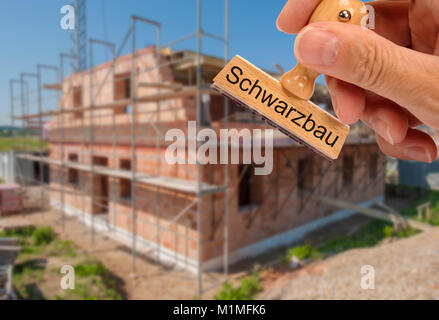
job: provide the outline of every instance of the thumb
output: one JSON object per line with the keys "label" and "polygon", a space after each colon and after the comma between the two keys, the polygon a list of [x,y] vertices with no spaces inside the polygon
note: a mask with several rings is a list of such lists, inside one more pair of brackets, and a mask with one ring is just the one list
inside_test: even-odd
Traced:
{"label": "thumb", "polygon": [[354,25],[331,22],[319,22],[307,26],[298,34],[295,44],[295,55],[301,64],[316,71],[353,84],[391,100],[406,108],[423,122],[428,124],[433,122],[438,126],[438,114],[439,88],[437,88],[439,80],[439,57],[418,52],[399,46],[370,30]]}

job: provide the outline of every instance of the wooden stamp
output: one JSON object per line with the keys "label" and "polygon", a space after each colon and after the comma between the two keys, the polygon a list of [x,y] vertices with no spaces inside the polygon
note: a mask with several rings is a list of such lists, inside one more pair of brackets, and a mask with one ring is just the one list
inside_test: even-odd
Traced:
{"label": "wooden stamp", "polygon": [[[315,81],[319,74],[306,68],[299,64],[292,70],[283,75],[280,82],[238,55],[236,55],[220,72],[213,81],[212,87],[238,103],[261,115],[265,121],[296,141],[302,143],[331,161],[337,159],[349,132],[349,127],[324,110],[307,100],[313,95]],[[345,23],[361,24],[362,19],[367,12],[361,0],[323,0],[310,18],[309,23],[320,21],[337,21]]]}
{"label": "wooden stamp", "polygon": [[[360,25],[367,12],[366,8],[361,0],[324,0],[316,8],[307,24],[322,21],[332,21]],[[296,67],[283,75],[280,81],[283,87],[287,90],[300,98],[307,100],[312,97],[314,90],[315,82],[319,74],[312,70],[307,69],[298,63]]]}
{"label": "wooden stamp", "polygon": [[238,103],[261,115],[267,123],[275,127],[288,136],[299,142],[304,144],[331,161],[337,159],[349,131],[349,127],[338,120],[330,114],[309,101],[298,98],[283,88],[279,81],[268,74],[237,55],[226,65],[214,79],[212,87]]}

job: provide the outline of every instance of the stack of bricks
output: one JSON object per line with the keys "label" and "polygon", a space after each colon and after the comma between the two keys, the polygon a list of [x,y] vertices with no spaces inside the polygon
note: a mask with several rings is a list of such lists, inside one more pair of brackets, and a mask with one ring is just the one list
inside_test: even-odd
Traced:
{"label": "stack of bricks", "polygon": [[6,184],[0,184],[0,215],[5,215],[15,213],[21,212],[23,206],[22,199],[22,191],[21,187],[17,184],[8,183]]}

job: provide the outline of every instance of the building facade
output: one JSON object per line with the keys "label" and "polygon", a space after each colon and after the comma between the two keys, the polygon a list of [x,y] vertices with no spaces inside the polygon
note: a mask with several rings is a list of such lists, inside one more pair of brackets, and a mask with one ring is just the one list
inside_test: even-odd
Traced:
{"label": "building facade", "polygon": [[[137,51],[135,61],[130,54],[93,68],[91,76],[88,69],[64,79],[61,88],[63,94],[58,108],[61,112],[56,115],[50,129],[51,204],[77,216],[103,230],[112,231],[129,245],[128,239],[135,235],[139,248],[152,248],[161,260],[171,261],[195,271],[203,264],[203,270],[221,267],[224,251],[227,247],[231,263],[274,247],[290,243],[312,228],[343,217],[349,214],[315,200],[314,195],[323,195],[366,205],[384,195],[385,177],[385,157],[380,153],[373,137],[363,128],[354,128],[338,160],[331,163],[294,142],[279,132],[275,133],[272,174],[263,176],[254,175],[254,164],[230,164],[227,171],[222,164],[197,165],[191,164],[171,164],[165,161],[165,153],[170,143],[163,138],[169,129],[178,128],[187,134],[188,121],[198,121],[202,128],[212,128],[218,131],[227,123],[228,128],[270,129],[267,125],[231,103],[226,110],[223,97],[207,86],[222,66],[222,60],[207,56],[201,56],[202,73],[197,84],[195,54],[189,51],[174,52],[164,49],[159,57],[154,46]],[[197,92],[203,102],[199,111],[196,102]],[[187,147],[187,157],[195,157]]]}

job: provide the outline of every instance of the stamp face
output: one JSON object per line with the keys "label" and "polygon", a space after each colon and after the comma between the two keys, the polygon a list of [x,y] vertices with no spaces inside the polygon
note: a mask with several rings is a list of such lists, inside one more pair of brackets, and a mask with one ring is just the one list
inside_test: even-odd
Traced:
{"label": "stamp face", "polygon": [[330,160],[337,159],[348,134],[350,128],[330,114],[309,101],[300,99],[284,89],[278,80],[253,65],[238,55],[236,55],[220,72],[214,79],[212,87],[241,104],[258,113],[269,123],[292,138],[306,145]]}

